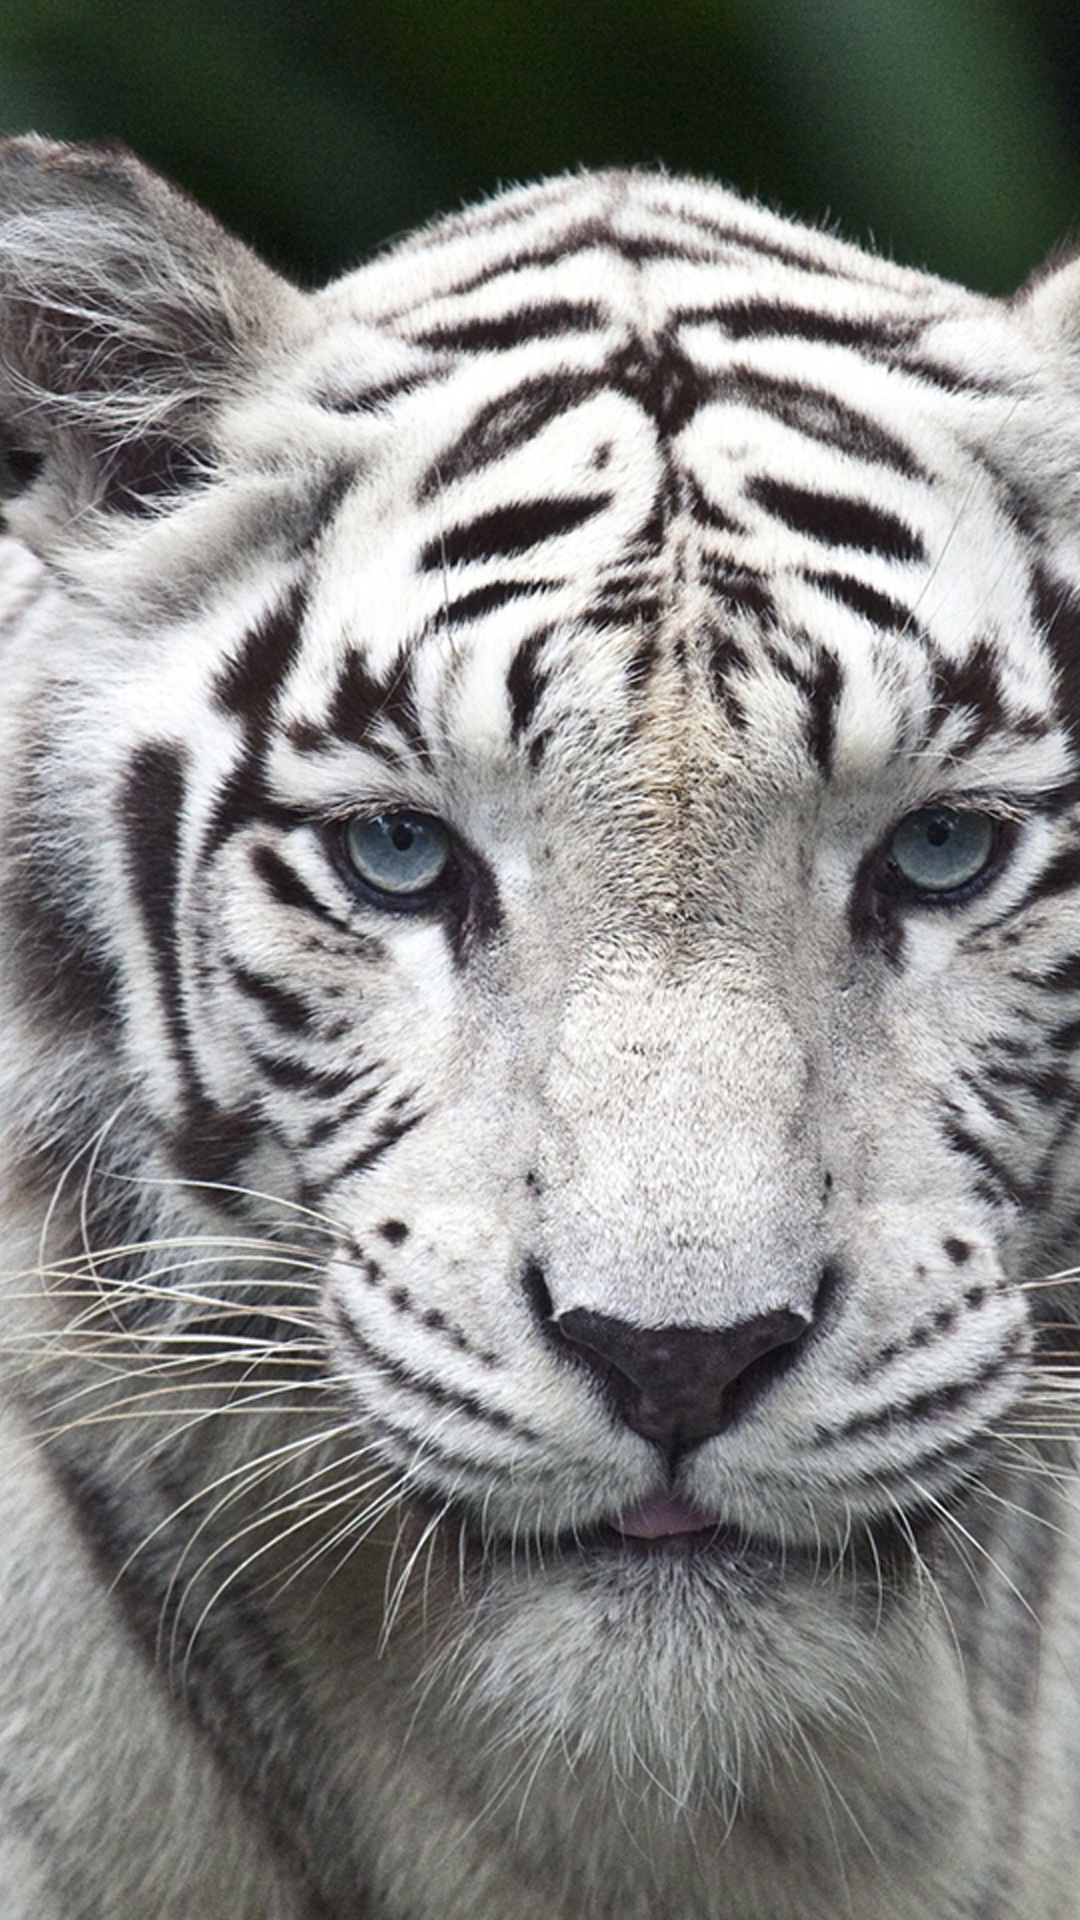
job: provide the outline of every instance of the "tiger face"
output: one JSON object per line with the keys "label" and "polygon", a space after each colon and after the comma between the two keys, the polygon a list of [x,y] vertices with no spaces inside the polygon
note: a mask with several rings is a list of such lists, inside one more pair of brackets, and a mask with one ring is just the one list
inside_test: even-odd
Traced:
{"label": "tiger face", "polygon": [[[82,1153],[94,1166],[67,1186],[156,1225],[114,1229],[110,1247],[177,1236],[207,1256],[175,1282],[167,1255],[100,1263],[107,1307],[134,1345],[220,1335],[222,1293],[272,1332],[237,1355],[246,1383],[303,1339],[313,1441],[364,1467],[332,1513],[338,1586],[364,1554],[371,1483],[406,1531],[388,1556],[425,1586],[431,1698],[502,1742],[686,1808],[751,1792],[792,1751],[926,1685],[927,1585],[974,1529],[970,1500],[1021,1459],[1069,1294],[1045,1284],[1075,1233],[1080,988],[1070,452],[1055,401],[1069,265],[1008,308],[892,267],[709,190],[642,176],[559,181],[445,224],[318,296],[295,295],[116,163],[58,157],[43,174],[121,227],[153,216],[167,233],[128,313],[102,268],[78,368],[60,293],[10,295],[8,438],[26,487],[10,507],[12,532],[45,558],[44,582],[9,646],[18,693],[7,895],[24,968],[21,1106],[51,1180]],[[201,329],[174,304],[198,270]],[[229,1237],[263,1254],[230,1269]]]}

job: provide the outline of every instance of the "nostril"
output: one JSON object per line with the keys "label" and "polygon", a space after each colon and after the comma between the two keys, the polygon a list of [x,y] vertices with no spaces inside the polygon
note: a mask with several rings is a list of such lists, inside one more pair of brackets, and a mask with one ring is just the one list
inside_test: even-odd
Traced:
{"label": "nostril", "polygon": [[783,1306],[723,1329],[674,1326],[649,1329],[584,1309],[571,1309],[554,1318],[559,1335],[607,1386],[627,1426],[671,1451],[683,1451],[722,1431],[790,1361],[812,1323],[810,1314]]}

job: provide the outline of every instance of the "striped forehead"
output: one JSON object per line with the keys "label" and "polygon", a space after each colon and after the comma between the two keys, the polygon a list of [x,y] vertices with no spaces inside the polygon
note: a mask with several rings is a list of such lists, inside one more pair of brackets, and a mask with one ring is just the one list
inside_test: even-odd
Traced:
{"label": "striped forehead", "polygon": [[354,741],[374,713],[383,733],[408,732],[408,708],[483,743],[536,720],[541,678],[549,701],[620,723],[655,664],[691,656],[705,665],[719,720],[743,734],[791,707],[769,694],[777,680],[835,708],[833,731],[878,729],[876,710],[899,714],[899,731],[928,704],[975,700],[1006,717],[1042,718],[1054,697],[1051,665],[1034,641],[1027,562],[998,479],[971,448],[991,447],[1027,376],[1023,348],[1000,307],[784,223],[715,191],[627,178],[553,182],[444,223],[319,296],[320,323],[299,378],[348,486],[316,549],[305,598],[303,646],[283,704],[292,728]]}
{"label": "striped forehead", "polygon": [[321,541],[307,599],[303,661],[288,698],[290,719],[352,736],[362,707],[408,675],[410,699],[432,712],[453,685],[477,743],[505,735],[528,668],[556,666],[564,700],[619,716],[642,682],[642,661],[689,652],[706,661],[721,712],[745,728],[759,711],[751,680],[836,678],[861,694],[861,722],[886,703],[901,731],[926,703],[980,694],[1008,719],[1044,716],[1054,696],[1050,661],[1033,642],[1029,578],[1021,540],[1002,505],[997,480],[963,445],[945,370],[875,352],[818,315],[772,303],[772,330],[754,335],[731,321],[731,309],[675,312],[646,336],[626,312],[555,298],[534,302],[514,332],[501,331],[485,286],[486,313],[413,328],[419,359],[409,378],[377,401],[353,394],[365,450],[358,475]]}

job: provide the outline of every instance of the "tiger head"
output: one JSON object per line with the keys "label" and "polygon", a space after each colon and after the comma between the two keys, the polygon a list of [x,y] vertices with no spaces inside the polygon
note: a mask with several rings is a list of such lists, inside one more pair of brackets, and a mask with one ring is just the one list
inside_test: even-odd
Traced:
{"label": "tiger head", "polygon": [[345,1582],[363,1549],[370,1473],[407,1522],[437,1618],[437,1672],[451,1706],[687,1798],[741,1782],[799,1727],[843,1719],[910,1651],[929,1569],[977,1530],[969,1503],[1021,1456],[1073,1309],[1054,1275],[1075,1236],[1080,1003],[1075,666],[1078,625],[1075,262],[1003,304],[894,267],[707,188],[640,174],[561,179],[444,222],[317,295],[298,293],[125,155],[22,141],[4,149],[0,414],[11,482],[5,681],[4,1094],[25,1243],[83,1263],[104,1306],[50,1309],[92,1347],[102,1322],[189,1368],[198,1336],[250,1386],[300,1342],[313,1432],[364,1466],[332,1520]]}

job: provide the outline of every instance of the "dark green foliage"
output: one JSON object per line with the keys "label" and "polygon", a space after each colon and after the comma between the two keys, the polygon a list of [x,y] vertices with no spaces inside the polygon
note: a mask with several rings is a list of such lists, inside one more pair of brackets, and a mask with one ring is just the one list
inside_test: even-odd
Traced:
{"label": "dark green foliage", "polygon": [[993,291],[1013,285],[1080,217],[1080,13],[1053,0],[575,0],[207,0],[0,0],[0,124],[5,132],[32,128],[61,138],[120,136],[305,282],[322,278],[418,220],[506,182],[581,164],[644,162],[710,175],[812,218],[827,216],[853,237]]}

